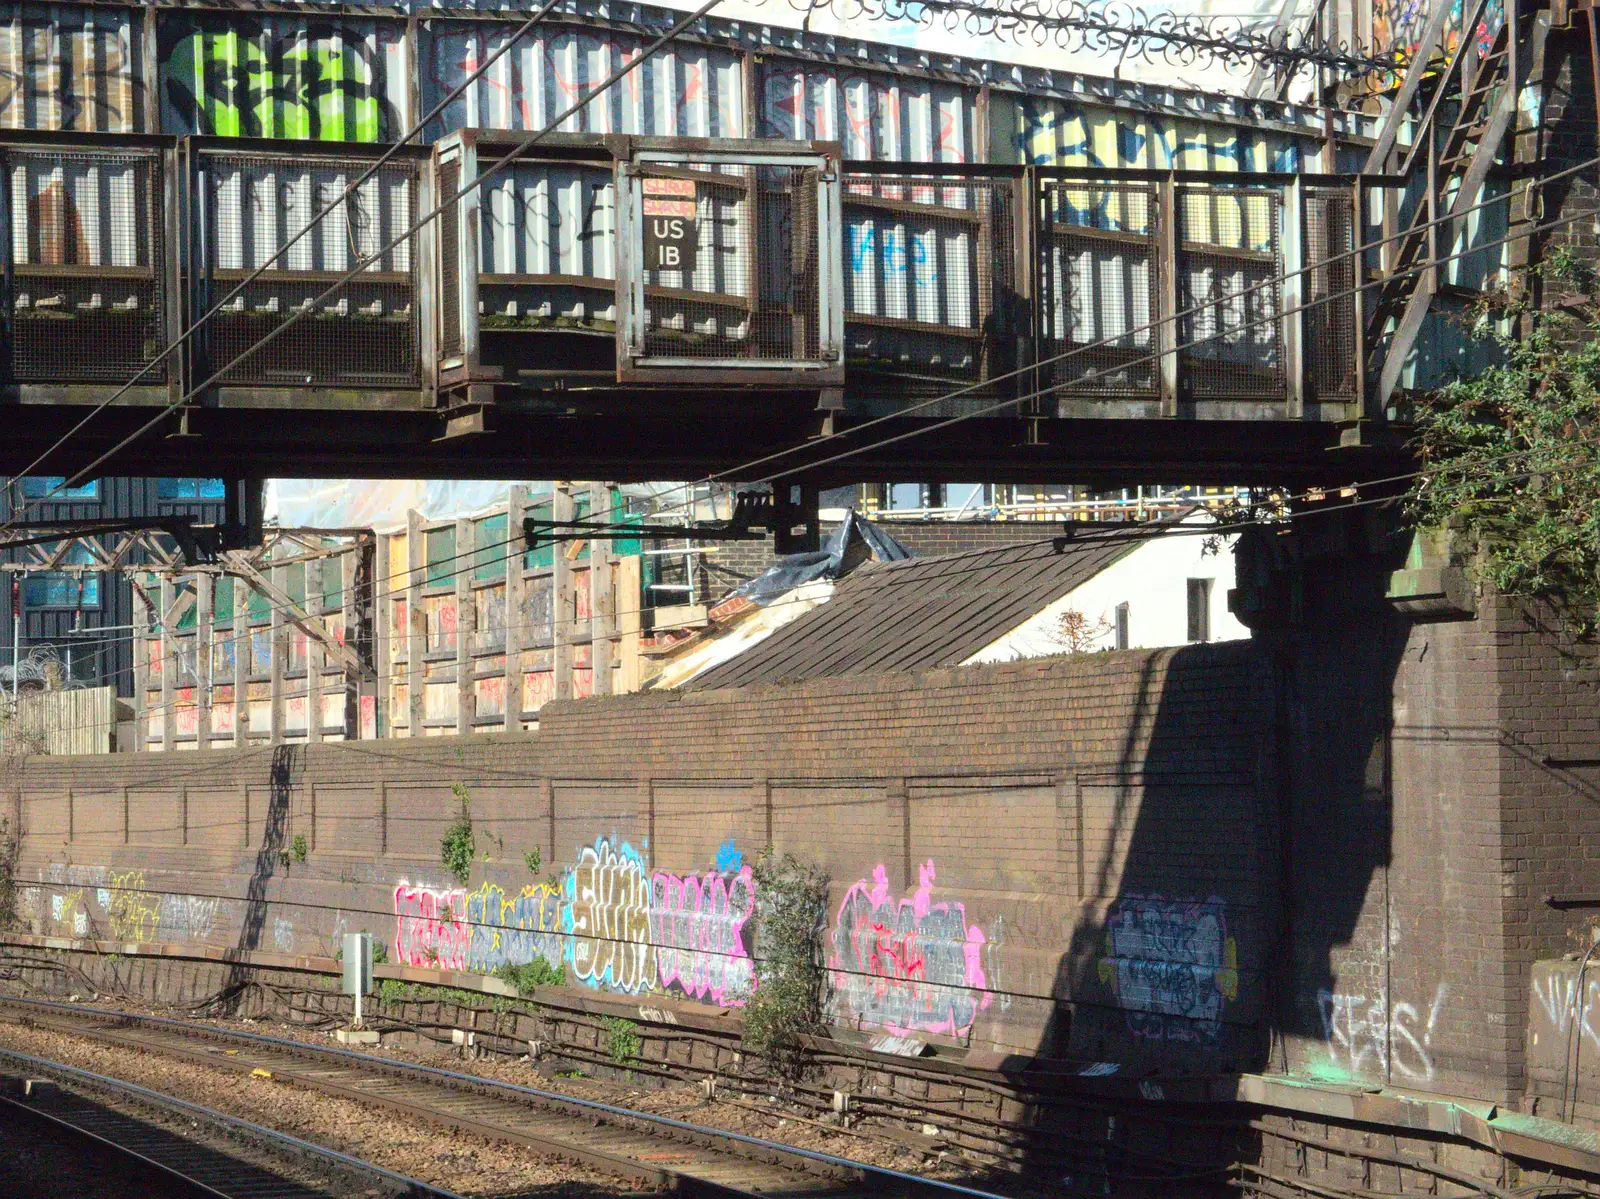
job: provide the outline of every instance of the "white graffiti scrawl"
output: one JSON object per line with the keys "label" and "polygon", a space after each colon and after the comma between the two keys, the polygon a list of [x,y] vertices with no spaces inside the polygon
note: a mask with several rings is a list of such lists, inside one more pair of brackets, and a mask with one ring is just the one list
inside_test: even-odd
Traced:
{"label": "white graffiti scrawl", "polygon": [[985,933],[968,923],[962,903],[932,901],[935,866],[931,860],[919,866],[919,886],[909,898],[892,898],[884,865],[876,866],[872,881],[861,880],[850,886],[840,906],[833,935],[832,978],[840,1004],[861,1023],[878,1025],[900,1036],[913,1032],[965,1034],[991,999],[985,972]]}
{"label": "white graffiti scrawl", "polygon": [[1448,992],[1443,982],[1437,984],[1433,999],[1425,1013],[1410,1003],[1396,1003],[1389,1012],[1384,997],[1320,990],[1317,995],[1325,1048],[1331,1068],[1338,1074],[1385,1081],[1394,1075],[1416,1083],[1433,1079],[1432,1041]]}

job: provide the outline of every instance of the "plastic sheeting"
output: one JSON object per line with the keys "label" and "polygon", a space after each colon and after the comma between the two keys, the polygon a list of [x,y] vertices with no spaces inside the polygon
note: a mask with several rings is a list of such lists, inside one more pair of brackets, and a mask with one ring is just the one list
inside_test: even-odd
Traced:
{"label": "plastic sheeting", "polygon": [[[504,506],[512,481],[275,479],[268,482],[265,504],[265,517],[281,527],[320,528],[370,528],[378,532],[390,532],[406,528],[408,511],[417,510],[426,520],[438,521],[476,515]],[[524,482],[531,497],[550,494],[552,488],[549,482]]]}
{"label": "plastic sheeting", "polygon": [[861,516],[852,507],[821,550],[790,555],[780,559],[760,575],[737,588],[732,595],[746,598],[759,605],[766,605],[807,583],[825,579],[835,579],[847,573],[867,557],[884,562],[896,561],[916,556],[910,550],[880,528]]}

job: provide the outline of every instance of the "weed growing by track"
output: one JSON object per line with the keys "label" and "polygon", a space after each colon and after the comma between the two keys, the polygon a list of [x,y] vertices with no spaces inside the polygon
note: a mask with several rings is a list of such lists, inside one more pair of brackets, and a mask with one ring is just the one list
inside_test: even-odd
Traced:
{"label": "weed growing by track", "polygon": [[622,1017],[606,1016],[599,1021],[606,1031],[606,1052],[617,1065],[626,1066],[640,1058],[643,1045],[638,1025]]}
{"label": "weed growing by track", "polygon": [[537,986],[567,986],[567,978],[564,966],[552,964],[542,957],[536,957],[531,961],[522,965],[505,964],[494,970],[494,977],[515,987],[521,995],[530,995]]}

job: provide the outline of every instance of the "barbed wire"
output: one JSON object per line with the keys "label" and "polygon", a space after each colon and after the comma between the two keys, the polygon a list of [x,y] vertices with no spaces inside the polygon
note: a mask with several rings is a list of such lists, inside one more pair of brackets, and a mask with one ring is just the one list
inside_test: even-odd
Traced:
{"label": "barbed wire", "polygon": [[1317,37],[1310,28],[1286,24],[1265,25],[1257,19],[1228,15],[1209,15],[1147,9],[1123,0],[788,0],[793,8],[809,15],[825,9],[844,24],[866,21],[884,21],[943,31],[964,39],[994,38],[1020,45],[1035,45],[1193,68],[1217,66],[1236,74],[1262,67],[1281,73],[1296,74],[1308,68],[1323,68],[1347,77],[1395,71],[1404,64],[1395,53],[1370,54],[1355,46]]}

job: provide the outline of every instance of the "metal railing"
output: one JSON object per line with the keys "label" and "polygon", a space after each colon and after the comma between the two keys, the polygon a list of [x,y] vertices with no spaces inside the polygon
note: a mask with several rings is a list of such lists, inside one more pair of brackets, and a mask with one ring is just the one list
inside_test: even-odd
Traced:
{"label": "metal railing", "polygon": [[[935,418],[1017,397],[1020,416],[1347,419],[1361,407],[1359,306],[1351,292],[1370,266],[1345,256],[1364,238],[1354,177],[840,161],[832,144],[559,135],[473,190],[227,374],[222,387],[411,390],[420,404],[492,397],[496,386],[562,387],[571,381],[836,388],[868,401],[913,402],[963,387],[965,395],[917,410]],[[324,153],[243,139],[36,135],[4,146],[6,379],[14,384],[124,381],[282,246],[372,161],[359,147]],[[469,130],[387,164],[206,323],[180,363],[187,382],[222,366],[309,305],[322,290],[505,152],[508,134]],[[178,365],[147,377],[161,386]]]}

